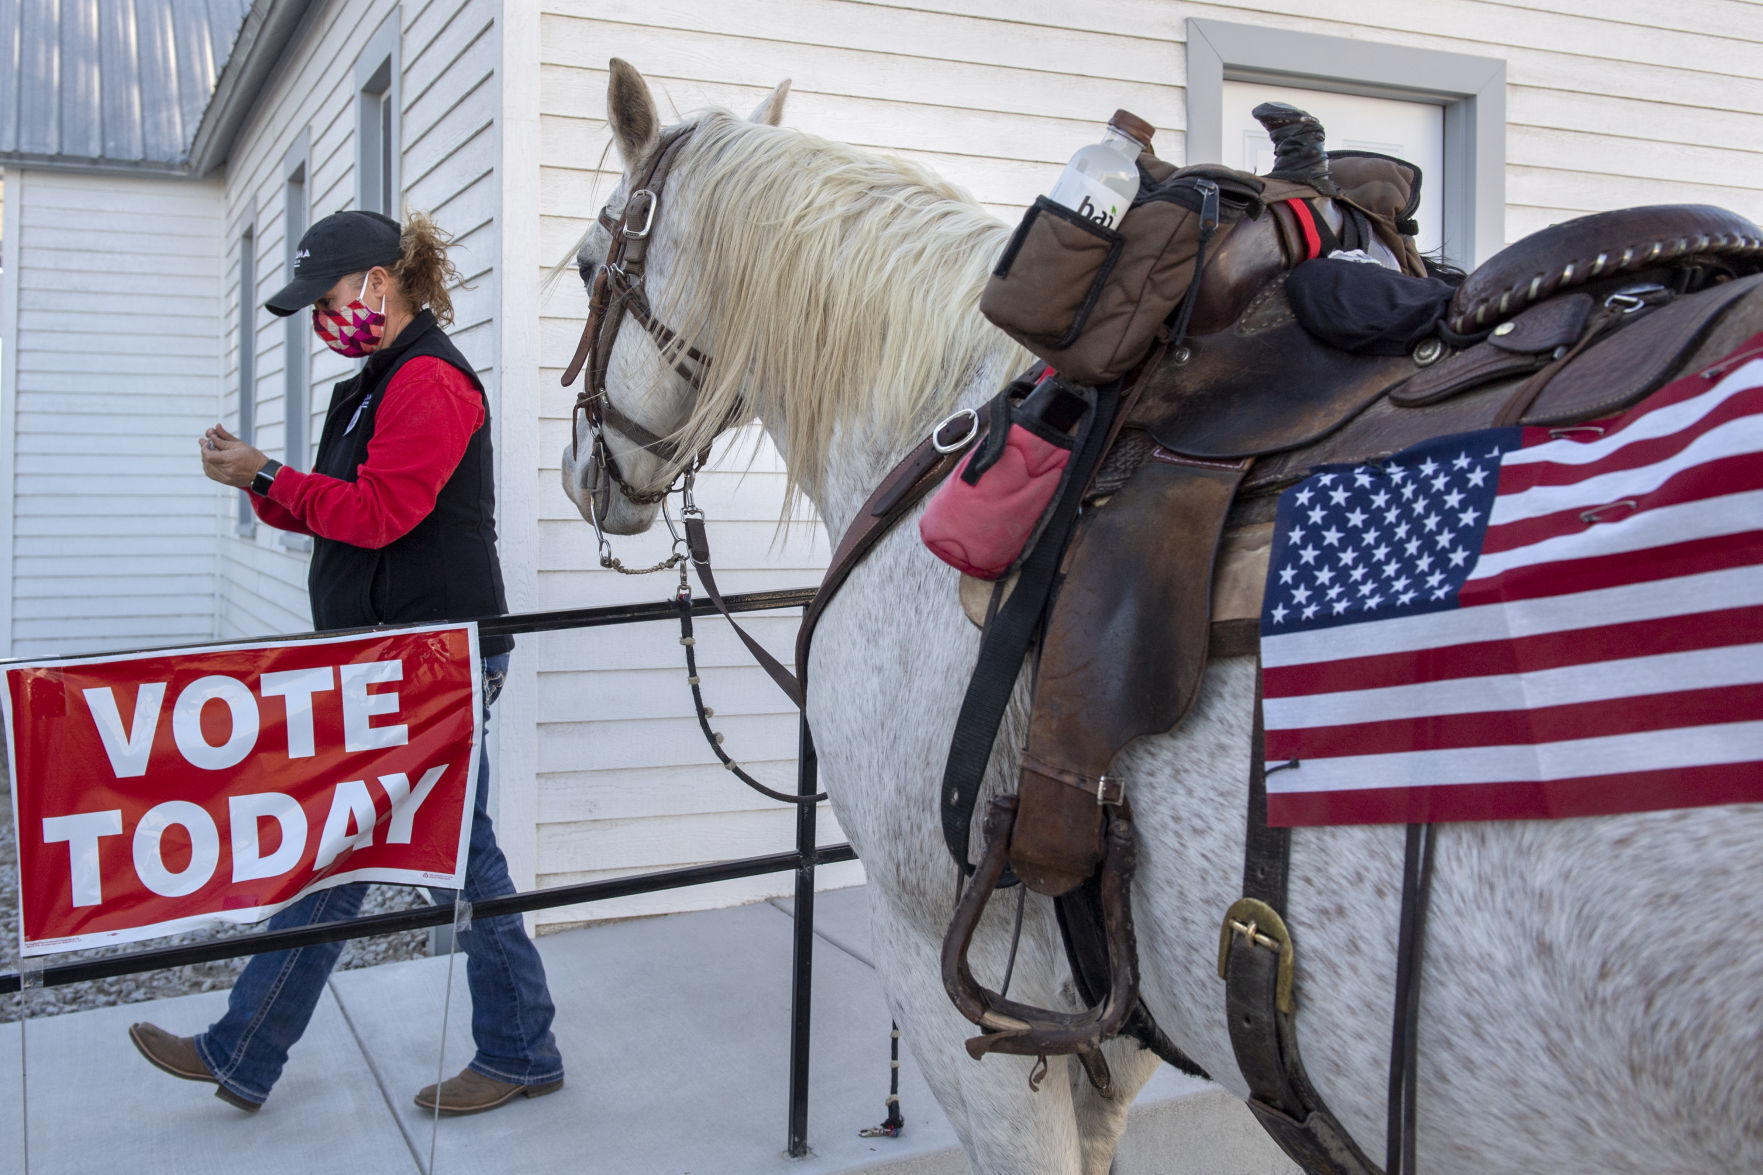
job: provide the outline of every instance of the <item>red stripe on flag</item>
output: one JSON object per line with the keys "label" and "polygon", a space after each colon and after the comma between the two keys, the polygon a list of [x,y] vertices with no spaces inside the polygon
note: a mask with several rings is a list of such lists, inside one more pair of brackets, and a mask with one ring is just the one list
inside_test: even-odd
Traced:
{"label": "red stripe on flag", "polygon": [[[1610,521],[1622,521],[1646,510],[1763,489],[1763,453],[1745,453],[1718,458],[1678,471],[1655,489],[1632,497],[1637,506],[1631,511],[1612,513]],[[1609,504],[1605,501],[1586,500],[1558,512],[1491,526],[1483,537],[1482,554],[1501,553],[1563,535],[1580,533],[1602,523],[1586,522],[1581,515],[1584,510]]]}
{"label": "red stripe on flag", "polygon": [[1269,776],[1268,823],[1274,826],[1561,818],[1763,801],[1763,761],[1653,771],[1613,774],[1535,784],[1487,783],[1392,789],[1367,789],[1318,793],[1275,792],[1279,774]]}
{"label": "red stripe on flag", "polygon": [[[1445,647],[1263,668],[1264,693],[1268,698],[1289,698],[1369,689],[1392,688],[1435,681],[1491,677],[1541,669],[1763,642],[1763,605],[1758,605],[1495,640],[1464,643]],[[1350,632],[1342,630],[1342,650],[1350,650]]]}
{"label": "red stripe on flag", "polygon": [[1585,557],[1566,562],[1548,562],[1518,567],[1490,578],[1468,580],[1458,592],[1459,602],[1466,607],[1495,604],[1520,599],[1538,599],[1625,586],[1763,563],[1763,532],[1750,531],[1601,556]]}
{"label": "red stripe on flag", "polygon": [[1763,685],[1749,685],[1675,691],[1518,710],[1445,714],[1318,727],[1266,729],[1266,756],[1270,759],[1316,759],[1497,746],[1525,746],[1763,719]]}
{"label": "red stripe on flag", "polygon": [[[1506,465],[1501,470],[1500,491],[1502,495],[1519,492],[1542,485],[1570,485],[1605,473],[1638,468],[1664,461],[1676,455],[1702,436],[1743,417],[1763,414],[1763,386],[1741,391],[1711,407],[1708,412],[1684,428],[1670,434],[1634,440],[1589,463],[1543,461]],[[1578,445],[1601,444],[1622,435],[1619,430],[1606,436],[1581,439],[1578,434],[1571,434],[1549,443]]]}

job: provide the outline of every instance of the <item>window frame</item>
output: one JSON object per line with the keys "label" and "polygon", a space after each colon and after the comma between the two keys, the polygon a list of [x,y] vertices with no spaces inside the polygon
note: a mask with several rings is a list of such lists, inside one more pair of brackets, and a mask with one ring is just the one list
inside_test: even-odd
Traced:
{"label": "window frame", "polygon": [[1442,203],[1442,236],[1446,259],[1468,270],[1505,245],[1506,61],[1499,59],[1197,18],[1187,18],[1187,162],[1214,161],[1222,157],[1223,85],[1225,80],[1295,85],[1310,89],[1435,104],[1444,108],[1444,177],[1423,176],[1423,183],[1437,184]]}
{"label": "window frame", "polygon": [[[311,316],[297,312],[284,320],[284,354],[283,365],[284,411],[283,461],[299,471],[310,468],[311,364]],[[300,236],[311,226],[311,168],[309,132],[303,130],[282,161],[282,186],[284,282],[293,280],[294,258]],[[310,543],[306,536],[287,532],[278,532],[278,543],[289,549],[310,550]]]}
{"label": "window frame", "polygon": [[354,70],[356,125],[356,207],[401,220],[401,16],[395,10],[369,39],[357,59]]}
{"label": "window frame", "polygon": [[[238,304],[236,317],[237,387],[239,398],[237,437],[249,446],[255,444],[257,359],[256,346],[258,273],[256,212],[254,201],[246,210],[238,236]],[[235,532],[244,538],[255,535],[256,517],[247,493],[238,496]]]}

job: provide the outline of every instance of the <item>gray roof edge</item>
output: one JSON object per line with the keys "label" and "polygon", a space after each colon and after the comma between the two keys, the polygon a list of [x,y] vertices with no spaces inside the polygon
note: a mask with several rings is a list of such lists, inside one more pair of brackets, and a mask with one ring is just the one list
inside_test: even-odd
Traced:
{"label": "gray roof edge", "polygon": [[80,159],[62,155],[45,155],[17,152],[0,152],[0,166],[41,171],[180,179],[200,178],[191,175],[186,165],[145,161],[121,161],[98,159]]}
{"label": "gray roof edge", "polygon": [[204,178],[226,160],[239,130],[285,51],[289,48],[299,23],[315,5],[315,0],[254,0],[216,85],[215,91],[196,130],[182,173],[191,178]]}

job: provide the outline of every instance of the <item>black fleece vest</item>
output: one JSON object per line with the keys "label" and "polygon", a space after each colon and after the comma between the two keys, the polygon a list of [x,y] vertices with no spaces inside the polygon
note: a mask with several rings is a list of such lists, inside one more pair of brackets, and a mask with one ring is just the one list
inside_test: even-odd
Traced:
{"label": "black fleece vest", "polygon": [[[496,546],[493,456],[487,398],[484,423],[471,436],[461,462],[439,492],[434,509],[406,535],[377,550],[315,536],[308,581],[313,620],[317,629],[354,628],[381,624],[462,620],[505,614],[506,602]],[[356,376],[335,386],[314,463],[314,472],[354,482],[376,428],[377,413],[388,385],[406,362],[422,356],[438,358],[462,372],[482,398],[484,387],[428,310],[423,310],[386,349],[373,353]],[[484,657],[508,651],[514,646],[509,636],[483,636],[479,648]]]}

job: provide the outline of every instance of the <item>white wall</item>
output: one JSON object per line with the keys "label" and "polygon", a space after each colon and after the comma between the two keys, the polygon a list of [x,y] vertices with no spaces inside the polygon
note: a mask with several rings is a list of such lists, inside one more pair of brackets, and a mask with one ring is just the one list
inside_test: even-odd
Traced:
{"label": "white wall", "polygon": [[207,639],[214,632],[215,544],[204,504],[211,486],[202,476],[195,442],[213,413],[220,365],[217,352],[220,185],[11,169],[7,191],[4,450],[11,464],[6,523],[10,626],[2,635],[13,656],[105,649]]}
{"label": "white wall", "polygon": [[1486,0],[1425,0],[1391,9],[1345,0],[1199,4],[1144,0],[1099,0],[1079,7],[1053,0],[939,0],[929,3],[780,0],[650,3],[645,0],[551,0],[545,26],[547,210],[560,216],[546,243],[561,244],[569,221],[585,216],[587,183],[604,137],[597,127],[609,55],[630,59],[682,111],[712,100],[745,109],[783,76],[795,79],[789,122],[820,134],[920,157],[1002,211],[1025,204],[1118,105],[1130,108],[1156,124],[1159,153],[1183,160],[1185,20],[1196,17],[1507,59],[1509,240],[1563,217],[1630,204],[1701,200],[1763,218],[1763,9],[1747,0],[1699,0],[1669,5],[1623,0],[1593,6],[1568,0],[1518,7]]}

